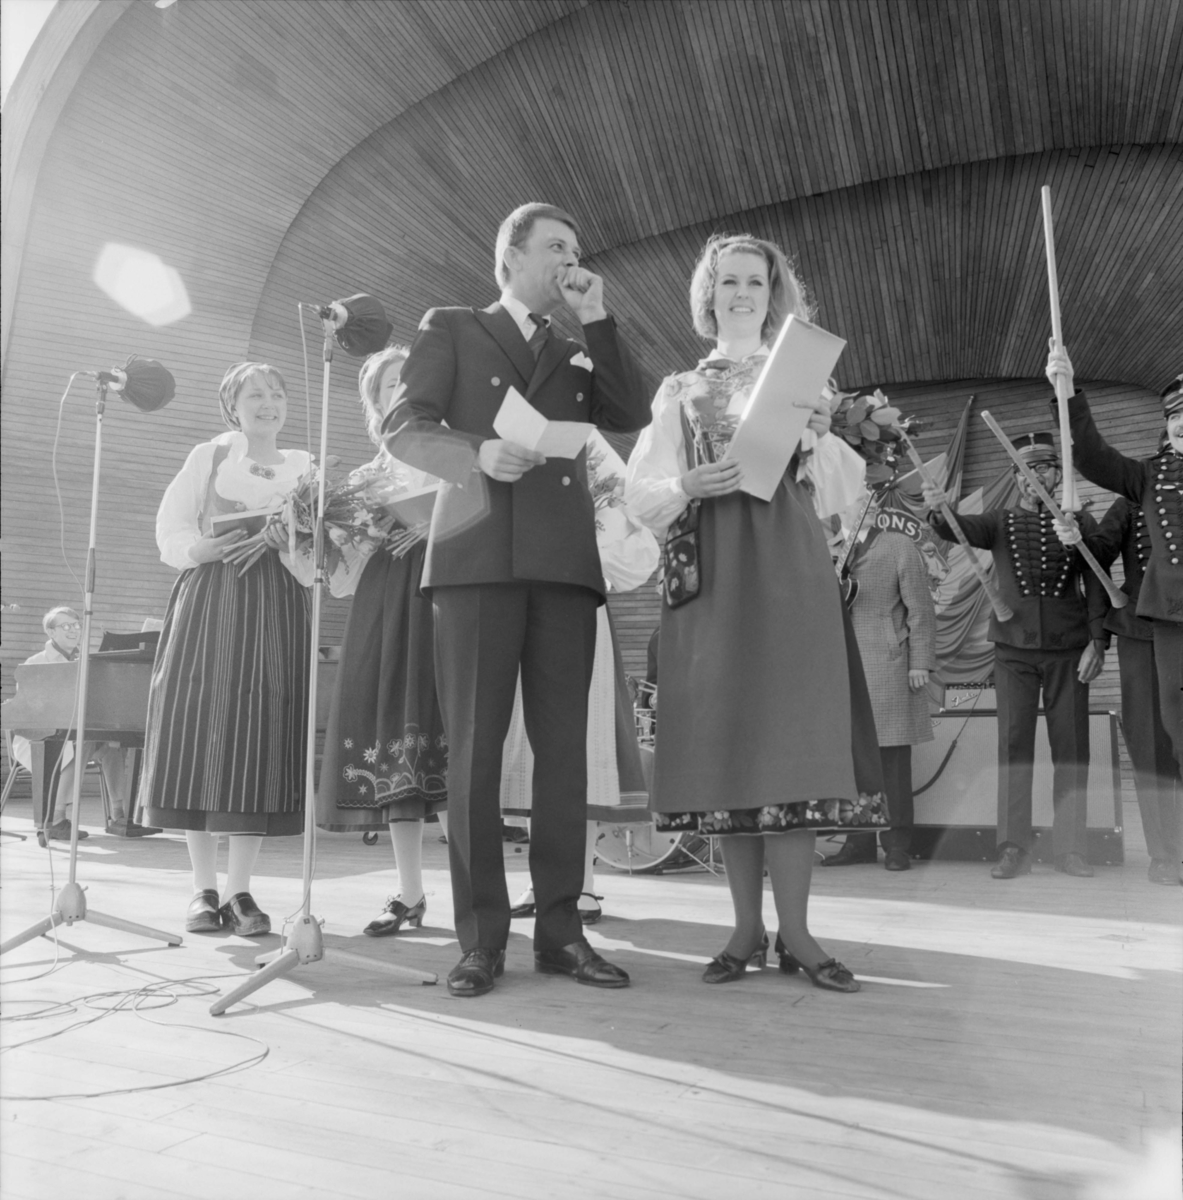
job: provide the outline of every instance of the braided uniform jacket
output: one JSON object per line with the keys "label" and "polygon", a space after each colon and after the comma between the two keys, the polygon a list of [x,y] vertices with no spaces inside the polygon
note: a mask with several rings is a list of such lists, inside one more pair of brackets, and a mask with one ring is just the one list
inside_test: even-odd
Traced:
{"label": "braided uniform jacket", "polygon": [[1084,394],[1078,391],[1069,402],[1069,414],[1076,465],[1083,476],[1140,506],[1150,538],[1151,550],[1139,591],[1136,612],[1138,617],[1183,624],[1183,459],[1170,449],[1144,460],[1128,458],[1107,444],[1096,429]]}
{"label": "braided uniform jacket", "polygon": [[[1082,648],[1090,641],[1104,638],[1105,592],[1076,550],[1062,545],[1055,534],[1051,514],[1041,507],[1035,512],[1019,507],[957,517],[971,546],[992,551],[999,593],[1015,614],[1006,623],[991,615],[989,640],[1027,650],[1064,650]],[[935,533],[952,542],[955,536],[938,513],[929,517]],[[1086,512],[1078,520],[1085,537],[1096,533],[1097,522]]]}
{"label": "braided uniform jacket", "polygon": [[1088,539],[1088,546],[1106,569],[1120,555],[1124,570],[1123,592],[1129,597],[1129,604],[1123,608],[1110,608],[1104,623],[1105,630],[1116,635],[1150,641],[1153,637],[1152,621],[1137,616],[1136,611],[1146,567],[1151,555],[1151,538],[1142,509],[1124,497],[1118,497],[1100,522],[1097,533]]}

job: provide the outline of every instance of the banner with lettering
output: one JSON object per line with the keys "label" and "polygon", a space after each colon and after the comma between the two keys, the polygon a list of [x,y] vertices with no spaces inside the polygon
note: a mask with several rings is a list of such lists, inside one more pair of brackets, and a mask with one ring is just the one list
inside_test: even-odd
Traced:
{"label": "banner with lettering", "polygon": [[[925,519],[921,483],[915,470],[893,480],[881,495],[877,527],[906,534],[915,541],[924,559],[937,614],[936,681],[947,686],[987,682],[993,670],[993,645],[986,637],[992,608],[969,562],[968,553],[957,543],[937,538]],[[961,491],[966,434],[973,397],[969,398],[947,450],[925,463],[937,484],[957,496]],[[957,513],[978,513],[1013,504],[1018,496],[1012,472],[1007,470],[984,488],[979,488],[952,505]],[[992,555],[987,551],[972,551],[989,576],[993,574]]]}

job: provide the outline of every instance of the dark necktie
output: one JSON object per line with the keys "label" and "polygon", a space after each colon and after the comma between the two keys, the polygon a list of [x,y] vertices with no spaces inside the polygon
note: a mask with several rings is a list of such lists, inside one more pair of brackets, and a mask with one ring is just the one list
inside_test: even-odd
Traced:
{"label": "dark necktie", "polygon": [[535,329],[527,343],[536,363],[549,336],[549,327],[545,318],[534,313],[528,313],[529,317],[535,324]]}

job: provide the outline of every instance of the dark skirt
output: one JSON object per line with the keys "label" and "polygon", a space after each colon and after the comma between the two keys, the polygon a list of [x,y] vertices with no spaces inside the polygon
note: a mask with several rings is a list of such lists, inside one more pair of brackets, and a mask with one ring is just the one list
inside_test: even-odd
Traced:
{"label": "dark skirt", "polygon": [[138,797],[146,824],[165,828],[279,836],[302,832],[310,634],[308,593],[270,551],[240,577],[236,566],[219,562],[202,564],[181,574],[171,594],[152,675],[143,769]]}
{"label": "dark skirt", "polygon": [[419,590],[426,544],[419,543],[400,559],[378,550],[364,567],[347,621],[330,713],[316,801],[316,821],[321,828],[341,832],[377,829],[392,821],[421,819],[446,807],[447,744],[435,685],[432,604]]}
{"label": "dark skirt", "polygon": [[848,615],[844,610],[825,538],[807,489],[787,477],[769,503],[738,493],[702,504],[700,521],[701,589],[698,597],[678,608],[663,607],[659,649],[659,732],[656,742],[653,806],[658,830],[721,834],[885,828],[888,818],[870,700]]}

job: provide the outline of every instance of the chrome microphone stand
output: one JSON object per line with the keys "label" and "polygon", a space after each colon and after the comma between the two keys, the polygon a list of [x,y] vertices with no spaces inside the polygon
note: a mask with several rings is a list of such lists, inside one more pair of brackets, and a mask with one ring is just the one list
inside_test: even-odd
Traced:
{"label": "chrome microphone stand", "polygon": [[[310,666],[305,767],[305,820],[303,854],[303,900],[302,911],[286,934],[283,949],[259,956],[256,961],[262,968],[211,1005],[210,1015],[220,1015],[233,1005],[274,979],[287,974],[297,967],[324,959],[322,921],[311,915],[311,897],[316,830],[315,815],[316,776],[315,771],[316,705],[319,653],[319,634],[323,591],[326,583],[324,533],[324,520],[330,379],[335,327],[332,318],[321,315],[324,328],[324,364],[322,388],[318,494],[315,516],[313,550],[316,570],[312,590]],[[439,980],[436,974],[394,964],[348,951],[332,950],[333,957],[350,965],[385,972],[411,982],[434,984]]]}
{"label": "chrome microphone stand", "polygon": [[97,381],[96,426],[82,633],[78,666],[72,810],[68,881],[57,896],[52,913],[0,945],[0,954],[44,934],[58,925],[85,921],[163,941],[173,946],[182,944],[181,937],[117,917],[88,909],[83,888],[77,882],[77,855],[82,779],[84,775],[91,629],[96,571],[96,540],[103,423],[109,382],[101,378]]}

